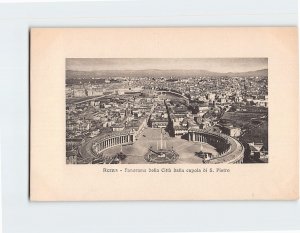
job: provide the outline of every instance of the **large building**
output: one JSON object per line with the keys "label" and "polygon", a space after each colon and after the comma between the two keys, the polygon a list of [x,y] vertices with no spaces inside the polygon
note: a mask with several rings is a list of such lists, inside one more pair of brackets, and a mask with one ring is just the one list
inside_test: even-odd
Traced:
{"label": "large building", "polygon": [[168,126],[168,122],[169,122],[167,118],[156,118],[154,119],[150,119],[150,124],[152,128],[166,128]]}

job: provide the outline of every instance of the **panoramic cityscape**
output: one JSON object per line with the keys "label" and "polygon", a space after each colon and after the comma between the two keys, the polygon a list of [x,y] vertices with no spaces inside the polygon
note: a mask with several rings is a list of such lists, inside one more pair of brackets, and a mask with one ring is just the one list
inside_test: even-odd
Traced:
{"label": "panoramic cityscape", "polygon": [[268,58],[67,58],[65,87],[66,101],[66,164],[177,164],[268,163],[269,159],[268,150]]}

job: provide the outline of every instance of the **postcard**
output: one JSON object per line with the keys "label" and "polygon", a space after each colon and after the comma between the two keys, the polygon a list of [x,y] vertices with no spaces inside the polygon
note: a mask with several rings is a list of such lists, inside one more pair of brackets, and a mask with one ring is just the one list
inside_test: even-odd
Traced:
{"label": "postcard", "polygon": [[298,64],[297,27],[263,27],[217,28],[32,28],[30,34],[30,197],[31,201],[94,201],[117,200],[298,200]]}

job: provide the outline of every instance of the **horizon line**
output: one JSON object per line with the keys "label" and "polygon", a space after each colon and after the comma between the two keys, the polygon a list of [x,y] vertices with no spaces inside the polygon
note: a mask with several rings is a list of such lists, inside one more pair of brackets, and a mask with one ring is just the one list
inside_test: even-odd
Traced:
{"label": "horizon line", "polygon": [[79,70],[69,69],[65,69],[65,71],[81,71],[86,72],[103,71],[142,71],[151,70],[168,71],[183,71],[190,70],[205,71],[217,73],[241,73],[252,72],[264,70],[268,70],[268,68],[265,68],[256,70],[242,71],[232,71],[224,72],[214,71],[202,69],[119,69],[121,70],[117,69],[113,70],[108,69],[96,70]]}

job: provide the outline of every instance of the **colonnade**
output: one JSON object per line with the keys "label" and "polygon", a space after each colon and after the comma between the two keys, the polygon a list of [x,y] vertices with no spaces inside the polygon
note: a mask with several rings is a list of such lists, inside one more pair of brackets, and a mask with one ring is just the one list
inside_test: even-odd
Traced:
{"label": "colonnade", "polygon": [[224,138],[221,136],[212,134],[204,133],[193,132],[189,132],[189,140],[191,141],[195,141],[207,143],[215,147],[220,154],[221,155],[222,155],[227,152],[230,148],[230,144],[226,138]]}
{"label": "colonnade", "polygon": [[[189,141],[193,141],[207,143],[215,147],[218,152],[220,153],[219,158],[223,158],[219,162],[224,162],[224,158],[226,160],[225,155],[230,163],[242,163],[244,154],[244,149],[241,143],[235,139],[232,138],[226,135],[221,134],[212,132],[207,132],[200,130],[189,130],[188,135],[188,137]],[[217,157],[213,159],[214,163],[218,163],[218,158],[218,157]]]}
{"label": "colonnade", "polygon": [[102,138],[98,141],[95,143],[94,143],[92,148],[97,154],[104,150],[117,145],[122,145],[130,143],[134,142],[133,141],[133,134],[125,134],[127,135],[121,134],[112,134],[114,135],[109,135]]}

